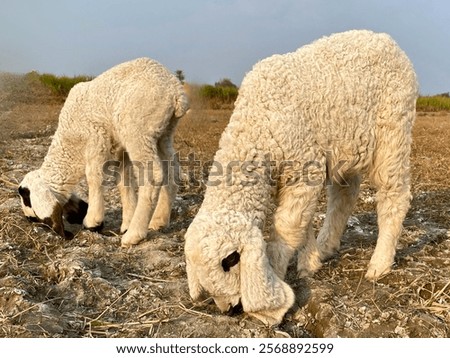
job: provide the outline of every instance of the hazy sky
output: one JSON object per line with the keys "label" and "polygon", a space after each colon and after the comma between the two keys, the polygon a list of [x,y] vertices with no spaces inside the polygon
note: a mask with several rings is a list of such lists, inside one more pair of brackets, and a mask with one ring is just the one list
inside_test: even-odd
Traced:
{"label": "hazy sky", "polygon": [[33,70],[69,75],[81,74],[96,75],[118,63],[144,55],[156,59],[173,71],[182,69],[188,82],[213,83],[222,78],[228,78],[239,85],[243,77],[257,61],[275,53],[289,52],[324,35],[356,28],[363,28],[389,33],[409,55],[418,73],[422,94],[432,94],[450,91],[450,1],[445,0],[185,0],[0,0],[0,71],[24,73]]}

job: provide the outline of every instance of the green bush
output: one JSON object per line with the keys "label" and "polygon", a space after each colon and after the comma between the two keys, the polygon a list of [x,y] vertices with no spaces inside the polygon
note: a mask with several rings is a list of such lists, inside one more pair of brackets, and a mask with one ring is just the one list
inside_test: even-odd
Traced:
{"label": "green bush", "polygon": [[208,101],[213,108],[220,108],[228,106],[234,103],[238,95],[238,88],[229,81],[223,80],[215,84],[215,86],[209,85],[204,85],[200,87],[199,91],[200,97]]}
{"label": "green bush", "polygon": [[206,99],[214,99],[220,96],[219,94],[219,90],[218,88],[211,85],[202,85],[199,90],[200,96]]}
{"label": "green bush", "polygon": [[65,76],[58,76],[51,74],[45,73],[41,74],[34,72],[32,72],[27,75],[31,78],[36,78],[47,87],[51,89],[55,94],[66,98],[70,90],[73,86],[80,82],[84,82],[92,80],[94,78],[91,76],[83,76],[85,75],[71,77]]}
{"label": "green bush", "polygon": [[444,93],[439,95],[431,96],[420,96],[417,101],[416,107],[418,111],[441,111],[450,110],[450,93]]}

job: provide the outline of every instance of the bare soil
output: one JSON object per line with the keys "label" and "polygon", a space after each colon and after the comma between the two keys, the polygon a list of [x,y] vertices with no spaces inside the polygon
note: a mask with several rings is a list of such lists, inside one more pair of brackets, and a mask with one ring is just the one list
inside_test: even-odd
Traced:
{"label": "bare soil", "polygon": [[[0,337],[450,337],[450,187],[449,170],[450,148],[450,113],[419,113],[414,129],[412,182],[414,197],[399,244],[393,271],[375,283],[369,283],[363,277],[376,242],[377,232],[374,198],[374,191],[365,183],[356,209],[348,223],[340,253],[326,263],[313,278],[296,279],[294,264],[288,271],[287,282],[296,290],[297,302],[280,325],[268,327],[244,314],[231,317],[221,314],[210,300],[196,305],[189,299],[183,249],[185,232],[200,206],[205,188],[187,174],[176,198],[170,227],[160,232],[151,232],[144,242],[128,250],[121,249],[119,231],[121,217],[120,200],[115,187],[108,187],[105,229],[100,233],[92,233],[74,225],[69,228],[76,234],[72,240],[63,240],[43,225],[28,222],[22,214],[16,187],[27,172],[39,167],[46,153],[56,126],[62,102],[46,90],[18,75],[0,74]],[[202,163],[213,158],[221,134],[228,121],[232,110],[207,110],[193,102],[193,108],[178,126],[175,145],[182,159],[193,153]],[[316,231],[323,222],[325,209],[323,196],[315,221]],[[86,185],[82,182],[77,191],[86,198]]]}

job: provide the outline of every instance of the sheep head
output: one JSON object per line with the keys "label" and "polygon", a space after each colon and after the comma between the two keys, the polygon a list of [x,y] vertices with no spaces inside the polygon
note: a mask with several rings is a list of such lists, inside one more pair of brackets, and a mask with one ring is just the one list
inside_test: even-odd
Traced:
{"label": "sheep head", "polygon": [[64,231],[63,216],[67,219],[69,223],[81,223],[87,211],[88,204],[73,194],[64,205],[60,203],[51,189],[46,183],[42,177],[40,171],[36,170],[29,173],[25,176],[20,185],[18,190],[21,200],[22,209],[26,217],[31,221],[43,223],[50,227],[58,234],[64,238],[71,235],[69,232]]}
{"label": "sheep head", "polygon": [[266,253],[266,245],[260,229],[241,214],[227,212],[213,214],[203,213],[197,216],[189,227],[185,237],[185,244],[186,266],[190,295],[196,301],[203,299],[206,294],[212,297],[219,309],[223,312],[228,312],[240,304],[245,312],[270,325],[280,323],[287,310],[294,304],[294,294],[291,288],[274,273]]}

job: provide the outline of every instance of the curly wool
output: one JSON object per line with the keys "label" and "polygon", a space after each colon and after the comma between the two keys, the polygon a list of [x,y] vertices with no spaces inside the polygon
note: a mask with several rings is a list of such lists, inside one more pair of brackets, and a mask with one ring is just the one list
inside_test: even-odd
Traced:
{"label": "curly wool", "polygon": [[[292,53],[272,56],[256,64],[243,80],[231,119],[221,138],[215,161],[228,168],[233,163],[232,168],[218,186],[207,188],[201,209],[186,233],[186,257],[191,296],[196,299],[204,285],[213,297],[220,291],[219,300],[222,308],[231,306],[241,299],[244,310],[270,323],[278,322],[293,302],[293,292],[283,281],[290,258],[299,249],[298,269],[300,276],[309,275],[320,267],[320,262],[339,249],[340,238],[357,197],[362,174],[368,174],[377,190],[379,237],[366,277],[373,280],[389,271],[395,254],[395,247],[410,200],[409,157],[418,86],[415,73],[407,56],[387,34],[379,34],[364,30],[354,30],[323,38]],[[255,242],[251,248],[245,243],[252,235],[247,226],[230,224],[237,215],[261,232],[265,221],[275,206],[273,225],[266,249],[260,233],[259,251],[269,259],[263,263],[254,255],[254,264],[246,262],[236,275],[237,285],[224,284],[229,273],[214,267],[230,254],[229,241],[238,253],[255,250]],[[317,240],[313,237],[312,221],[320,192],[326,181],[328,185],[328,203],[326,220]],[[251,281],[251,288],[242,284],[248,272],[243,266],[260,271],[263,281]],[[203,251],[213,241],[216,248],[216,260],[205,262]],[[207,218],[221,211],[219,222],[207,223]],[[249,302],[249,290],[255,290],[255,285],[262,285]]]}
{"label": "curly wool", "polygon": [[[188,110],[188,101],[180,81],[162,65],[155,61],[147,58],[140,58],[115,66],[89,82],[79,83],[72,88],[60,113],[58,127],[43,163],[38,171],[29,173],[22,183],[22,187],[42,186],[53,195],[57,204],[64,206],[69,200],[74,187],[86,173],[89,190],[89,206],[83,222],[87,228],[95,228],[101,226],[103,219],[103,196],[101,189],[103,174],[103,166],[111,157],[121,160],[121,180],[118,184],[121,192],[124,214],[121,231],[128,231],[121,240],[124,246],[137,243],[145,237],[151,216],[159,196],[160,187],[151,188],[150,183],[162,182],[164,174],[160,166],[162,159],[172,160],[173,148],[173,133],[179,118]],[[148,163],[153,163],[154,173],[145,173],[145,185],[139,188],[139,195],[137,203],[132,189],[124,181],[128,172],[131,161],[140,162],[146,167]],[[154,227],[167,224],[167,210],[169,212],[175,188],[163,188],[164,194],[154,216]],[[51,210],[55,204],[44,200]],[[32,199],[35,191],[30,188]],[[42,221],[38,212],[34,214]],[[35,197],[35,203],[41,198]]]}

